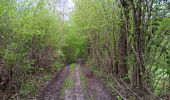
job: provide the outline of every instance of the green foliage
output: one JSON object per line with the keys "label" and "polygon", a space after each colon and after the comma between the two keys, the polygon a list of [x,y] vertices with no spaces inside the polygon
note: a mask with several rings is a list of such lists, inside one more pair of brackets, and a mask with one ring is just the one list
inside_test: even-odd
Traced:
{"label": "green foliage", "polygon": [[[73,14],[73,19],[78,30],[78,32],[82,32],[81,33],[86,35],[88,43],[87,42],[88,48],[88,49],[93,51],[93,54],[91,53],[93,55],[94,55],[91,60],[93,60],[93,62],[99,63],[99,61],[94,61],[93,58],[96,59],[95,55],[96,56],[101,56],[100,63],[105,63],[105,61],[103,59],[109,55],[108,52],[116,52],[116,50],[112,50],[117,46],[116,42],[117,43],[119,35],[120,30],[119,32],[120,27],[119,25],[121,20],[120,19],[120,10],[118,7],[116,2],[111,0],[102,1],[100,0],[95,1],[87,0],[83,0],[79,1],[76,1],[76,9],[74,13]],[[108,45],[111,44],[113,45]]]}
{"label": "green foliage", "polygon": [[78,30],[77,30],[75,25],[73,24],[75,23],[70,22],[67,24],[72,24],[72,28],[71,26],[66,26],[70,29],[68,29],[69,33],[66,34],[65,39],[65,46],[63,47],[63,51],[65,55],[66,59],[67,64],[68,63],[72,63],[76,62],[77,58],[86,56],[84,55],[87,47],[87,42],[86,35],[85,35],[81,33],[80,34]]}
{"label": "green foliage", "polygon": [[[151,68],[153,73],[150,74],[152,75],[151,84],[153,81],[153,86],[155,90],[155,93],[158,95],[162,93],[162,88],[166,88],[167,89],[169,82],[168,78],[170,74],[169,62],[170,46],[169,38],[169,33],[170,25],[168,23],[170,22],[170,18],[158,18],[157,20],[153,20],[153,26],[152,26],[155,32],[155,33],[151,39],[150,44],[149,42],[148,47],[150,51],[151,52],[147,52],[150,56],[151,57],[149,61],[148,62],[148,68]],[[161,85],[164,84],[163,86]]]}
{"label": "green foliage", "polygon": [[38,88],[35,84],[31,84],[25,83],[24,84],[23,83],[19,92],[22,97],[26,97],[31,94],[31,95],[35,95],[37,92]]}
{"label": "green foliage", "polygon": [[[50,71],[56,67],[59,71],[63,65],[59,63],[61,62],[65,59],[64,57],[64,53],[60,52],[62,48],[60,26],[61,21],[60,21],[58,16],[54,13],[49,10],[50,9],[46,7],[47,1],[48,0],[20,0],[22,1],[15,0],[9,1],[11,0],[2,0],[0,4],[0,63],[2,60],[3,64],[3,68],[13,73],[11,77],[14,79],[9,81],[15,81],[18,85],[21,89],[20,91],[21,95],[25,96],[29,94],[29,93],[33,93],[37,92],[37,88],[31,84],[27,84],[25,81],[28,77],[30,74],[34,74],[40,72],[42,72],[46,70]],[[21,86],[19,85],[22,84]]]}
{"label": "green foliage", "polygon": [[[115,0],[76,0],[75,2],[76,6],[72,18],[76,27],[78,32],[85,34],[87,39],[88,53],[88,63],[92,66],[97,66],[93,68],[89,68],[93,71],[96,68],[106,73],[116,71],[116,67],[120,60],[119,53],[118,49],[120,45],[119,42],[121,32],[121,28],[127,32],[127,57],[125,58],[127,61],[129,77],[133,80],[133,76],[137,77],[136,72],[134,71],[137,66],[138,61],[137,54],[138,50],[136,48],[137,43],[135,43],[136,39],[136,33],[134,34],[135,27],[139,23],[135,23],[134,20],[133,10],[131,7],[131,2],[127,0],[130,6],[125,8],[130,10],[128,14],[128,21],[126,21],[126,17],[120,3]],[[166,1],[153,0],[153,5],[150,0],[147,6],[143,1],[140,6],[138,6],[139,1],[133,1],[134,5],[142,9],[141,16],[142,23],[139,27],[140,32],[140,41],[142,45],[140,48],[142,53],[142,57],[144,61],[144,66],[146,68],[144,73],[148,75],[146,79],[143,74],[141,81],[146,80],[156,95],[162,94],[162,92],[166,93],[167,91],[170,78],[170,59],[169,61],[170,47],[169,37],[170,29],[170,20],[168,11],[168,7],[169,3]],[[127,25],[122,24],[122,22],[128,22]],[[124,29],[125,25],[128,29]],[[125,81],[128,77],[124,77]]]}
{"label": "green foliage", "polygon": [[76,65],[77,64],[73,63],[71,64],[70,65],[70,71],[73,72],[74,72],[74,68],[75,70]]}
{"label": "green foliage", "polygon": [[92,66],[94,67],[90,67],[90,71],[96,73],[97,71],[96,67]]}
{"label": "green foliage", "polygon": [[64,86],[62,87],[69,89],[73,88],[74,84],[73,80],[67,79],[66,79],[64,83]]}

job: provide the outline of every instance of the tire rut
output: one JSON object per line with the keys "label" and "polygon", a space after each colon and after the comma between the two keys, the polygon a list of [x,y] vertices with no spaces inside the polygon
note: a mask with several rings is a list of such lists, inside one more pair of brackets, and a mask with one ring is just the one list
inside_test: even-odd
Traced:
{"label": "tire rut", "polygon": [[87,80],[87,90],[89,91],[87,91],[90,98],[90,100],[116,100],[118,99],[114,99],[116,98],[112,96],[106,89],[100,80],[99,80],[93,75],[92,74],[89,70],[89,69],[84,66],[81,67],[81,68],[84,75],[86,76]]}
{"label": "tire rut", "polygon": [[67,66],[61,70],[48,84],[42,91],[37,98],[37,100],[59,100],[60,92],[60,91],[62,87],[62,85],[66,76],[68,75],[69,67]]}
{"label": "tire rut", "polygon": [[[96,77],[90,76],[89,78],[89,70],[88,68],[84,66],[80,66],[80,68],[78,64],[76,64],[74,70],[68,70],[70,69],[69,66],[66,67],[61,70],[61,72],[56,75],[48,84],[43,90],[37,98],[37,100],[117,100],[112,98],[114,97],[106,90],[106,89],[100,80],[99,81]],[[80,74],[82,73],[87,77],[85,77],[87,81],[87,86],[85,86],[86,89],[84,90],[82,86],[83,83],[81,83]],[[69,87],[64,87],[64,80],[67,79],[68,79],[72,81],[73,86]],[[64,90],[64,94],[62,98],[61,91]]]}
{"label": "tire rut", "polygon": [[72,88],[68,90],[67,88],[65,91],[65,93],[64,100],[84,100],[83,90],[82,89],[80,79],[80,72],[78,66],[79,65],[76,65],[74,71],[74,72],[69,75],[70,77],[69,78],[74,80],[74,87],[72,87]]}

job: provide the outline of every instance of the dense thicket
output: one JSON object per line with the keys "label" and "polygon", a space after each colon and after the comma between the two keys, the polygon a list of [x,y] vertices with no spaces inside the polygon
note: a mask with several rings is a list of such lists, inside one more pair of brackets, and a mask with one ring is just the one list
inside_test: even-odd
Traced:
{"label": "dense thicket", "polygon": [[87,35],[89,43],[88,48],[89,62],[91,66],[95,66],[102,71],[107,74],[112,74],[121,76],[127,83],[133,85],[131,86],[135,88],[142,89],[141,91],[159,96],[159,95],[169,93],[170,71],[169,63],[170,47],[169,36],[170,30],[170,20],[168,11],[169,9],[169,2],[165,0],[144,0],[146,1],[138,0],[76,0],[76,10],[74,13],[74,19],[77,26],[82,33]]}
{"label": "dense thicket", "polygon": [[44,7],[46,2],[44,1],[26,1],[20,2],[9,0],[2,0],[0,6],[0,22],[1,20],[0,27],[0,54],[1,70],[2,70],[0,83],[1,82],[2,83],[0,87],[6,89],[11,90],[11,88],[22,88],[23,84],[24,84],[26,79],[29,77],[28,74],[35,74],[41,68],[47,69],[51,68],[51,64],[55,61],[55,57],[59,57],[59,56],[55,54],[61,47],[60,42],[62,41],[59,41],[60,36],[58,24],[59,20],[52,12],[48,11],[48,9]]}
{"label": "dense thicket", "polygon": [[[60,16],[56,11],[54,6],[49,4],[53,1],[43,0],[1,0],[0,3],[0,89],[1,89],[0,93],[3,91],[8,91],[8,94],[18,93],[28,96],[28,93],[34,94],[38,89],[27,82],[27,78],[28,79],[39,73],[40,74],[45,71],[52,72],[59,71],[60,69],[66,61],[74,62],[74,61],[81,50],[79,49],[81,44],[82,39],[74,34],[74,31],[69,30],[69,26],[61,20]],[[35,91],[30,91],[33,87]],[[71,34],[68,34],[68,31],[70,31]]]}

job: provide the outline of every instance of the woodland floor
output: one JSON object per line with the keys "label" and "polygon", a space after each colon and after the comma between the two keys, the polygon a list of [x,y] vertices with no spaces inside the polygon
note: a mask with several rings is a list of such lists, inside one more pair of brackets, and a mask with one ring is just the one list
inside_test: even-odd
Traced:
{"label": "woodland floor", "polygon": [[76,64],[74,67],[67,66],[47,84],[43,90],[42,89],[37,99],[38,100],[115,100],[111,94],[104,88],[104,86],[101,81],[97,79],[93,73],[91,73],[89,69],[83,65]]}

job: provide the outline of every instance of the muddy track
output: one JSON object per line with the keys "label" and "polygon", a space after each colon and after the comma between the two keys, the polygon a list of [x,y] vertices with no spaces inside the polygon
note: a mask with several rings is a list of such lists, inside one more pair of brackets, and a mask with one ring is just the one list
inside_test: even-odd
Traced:
{"label": "muddy track", "polygon": [[80,71],[78,65],[75,65],[75,67],[74,71],[69,73],[68,78],[71,80],[73,80],[74,84],[72,88],[68,89],[65,90],[64,100],[85,100],[84,97],[84,96],[80,80]]}
{"label": "muddy track", "polygon": [[83,66],[81,68],[84,75],[86,76],[87,80],[87,91],[90,98],[90,100],[117,100],[114,96],[110,95],[112,94],[108,92],[104,86],[104,85],[100,80],[95,77],[95,75],[93,75],[87,67]]}
{"label": "muddy track", "polygon": [[60,92],[60,91],[62,87],[62,85],[66,76],[68,75],[69,70],[69,66],[67,66],[61,70],[48,84],[42,91],[37,98],[37,100],[59,100]]}
{"label": "muddy track", "polygon": [[[75,67],[69,68],[69,66],[66,67],[57,74],[48,84],[42,91],[38,97],[37,96],[37,100],[116,100],[118,99],[114,99],[112,95],[108,92],[101,81],[92,75],[88,73],[90,73],[90,72],[88,68],[84,66],[80,66],[77,64],[76,63]],[[84,75],[85,77],[84,81],[83,82],[79,75]],[[64,85],[67,83],[71,82],[68,87]],[[63,95],[61,94],[64,93]],[[63,91],[65,92],[62,92]]]}

